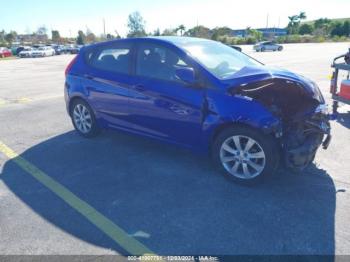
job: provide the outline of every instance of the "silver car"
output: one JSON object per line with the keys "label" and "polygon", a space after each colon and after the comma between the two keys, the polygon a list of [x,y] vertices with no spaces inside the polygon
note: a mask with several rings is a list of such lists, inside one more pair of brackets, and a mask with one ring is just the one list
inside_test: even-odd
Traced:
{"label": "silver car", "polygon": [[271,51],[281,51],[283,50],[283,46],[278,44],[274,42],[268,41],[264,41],[266,42],[261,42],[255,45],[254,45],[253,49],[258,52]]}

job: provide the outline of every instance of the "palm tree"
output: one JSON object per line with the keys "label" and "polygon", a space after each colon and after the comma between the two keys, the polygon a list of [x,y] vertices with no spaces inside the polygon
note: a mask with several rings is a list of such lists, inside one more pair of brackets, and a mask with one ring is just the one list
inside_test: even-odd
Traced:
{"label": "palm tree", "polygon": [[287,17],[289,18],[289,24],[293,25],[298,21],[299,17],[298,15],[295,15]]}
{"label": "palm tree", "polygon": [[302,20],[305,20],[307,17],[305,12],[300,12],[300,15],[299,13],[298,17],[300,21]]}
{"label": "palm tree", "polygon": [[288,16],[289,21],[288,25],[287,29],[288,27],[288,32],[289,34],[293,34],[296,33],[296,26],[298,22],[299,18],[299,16],[298,15],[294,15],[292,16]]}
{"label": "palm tree", "polygon": [[254,31],[250,28],[252,27],[247,27],[245,31],[246,31],[246,34],[247,36],[251,36],[253,32]]}
{"label": "palm tree", "polygon": [[182,37],[184,32],[185,32],[186,28],[182,23],[181,25],[177,27],[175,31],[176,31],[176,34],[179,30]]}
{"label": "palm tree", "polygon": [[299,15],[297,15],[289,16],[288,30],[290,34],[294,34],[298,32],[298,29],[301,22],[301,20],[305,20],[307,17],[305,12],[300,12]]}

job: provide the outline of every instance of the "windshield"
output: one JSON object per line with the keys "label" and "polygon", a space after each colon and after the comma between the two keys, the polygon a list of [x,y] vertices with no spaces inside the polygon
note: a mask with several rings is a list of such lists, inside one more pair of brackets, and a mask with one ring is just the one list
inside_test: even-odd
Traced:
{"label": "windshield", "polygon": [[201,41],[199,42],[194,42],[186,44],[182,47],[187,51],[200,63],[210,72],[218,78],[222,80],[230,78],[235,73],[241,70],[243,67],[260,65],[262,64],[246,55],[230,47],[220,43],[212,41]]}

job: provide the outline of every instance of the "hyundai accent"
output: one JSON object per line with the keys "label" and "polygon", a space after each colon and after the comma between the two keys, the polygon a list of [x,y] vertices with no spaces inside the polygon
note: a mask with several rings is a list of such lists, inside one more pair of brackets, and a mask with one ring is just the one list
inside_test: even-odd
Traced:
{"label": "hyundai accent", "polygon": [[248,184],[258,182],[272,174],[281,163],[292,169],[301,170],[308,166],[314,159],[319,147],[327,148],[331,140],[329,118],[325,101],[317,85],[304,77],[285,70],[268,67],[248,56],[226,45],[210,40],[182,37],[153,37],[116,40],[83,47],[66,69],[65,97],[68,113],[77,132],[84,137],[95,137],[101,129],[116,129],[178,145],[211,155],[219,170],[233,180]]}

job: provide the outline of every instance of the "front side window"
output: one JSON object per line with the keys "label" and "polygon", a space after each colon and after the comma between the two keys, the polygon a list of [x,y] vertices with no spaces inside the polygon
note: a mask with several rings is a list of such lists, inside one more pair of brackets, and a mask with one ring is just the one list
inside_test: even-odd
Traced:
{"label": "front side window", "polygon": [[126,44],[114,44],[116,45],[107,46],[91,52],[87,52],[87,57],[86,55],[87,63],[91,66],[101,70],[113,72],[118,73],[128,74],[130,65],[131,46]]}
{"label": "front side window", "polygon": [[239,71],[243,68],[247,66],[261,65],[260,63],[246,55],[226,45],[217,42],[204,40],[203,41],[199,41],[189,42],[180,46],[185,49],[196,60],[210,72],[218,78],[222,80],[232,78],[235,73]]}
{"label": "front side window", "polygon": [[182,67],[188,67],[188,64],[184,61],[173,51],[165,47],[153,44],[145,44],[140,46],[138,50],[137,57],[136,74],[140,76],[159,79],[169,81],[179,81],[176,75],[176,70]]}

